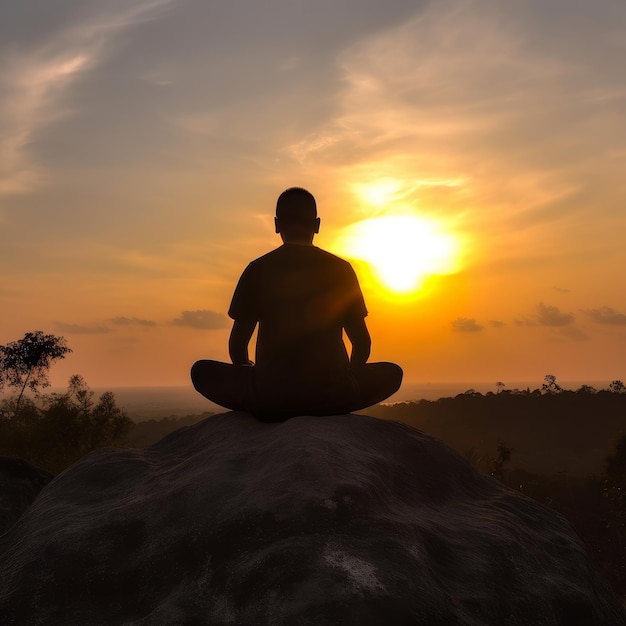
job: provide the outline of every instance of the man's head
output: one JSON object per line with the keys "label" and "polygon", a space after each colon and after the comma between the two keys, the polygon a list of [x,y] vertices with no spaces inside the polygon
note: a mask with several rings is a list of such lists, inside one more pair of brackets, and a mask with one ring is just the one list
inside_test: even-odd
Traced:
{"label": "man's head", "polygon": [[286,190],[280,195],[277,202],[275,224],[276,233],[280,234],[285,243],[311,243],[315,234],[319,232],[320,220],[317,216],[316,202],[312,194],[303,188],[295,187]]}

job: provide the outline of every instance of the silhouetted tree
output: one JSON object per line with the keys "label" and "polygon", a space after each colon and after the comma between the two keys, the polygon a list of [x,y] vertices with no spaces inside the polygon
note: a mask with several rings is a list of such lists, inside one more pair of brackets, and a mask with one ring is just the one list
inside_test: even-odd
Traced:
{"label": "silhouetted tree", "polygon": [[44,396],[38,406],[29,398],[24,397],[18,414],[12,413],[12,418],[0,418],[0,455],[15,456],[25,459],[53,473],[57,473],[89,452],[97,448],[116,444],[133,426],[132,420],[117,406],[112,392],[103,393],[98,401],[94,401],[94,395],[80,375],[71,376],[66,393]]}
{"label": "silhouetted tree", "polygon": [[41,331],[27,332],[22,339],[0,346],[0,389],[6,385],[20,390],[14,408],[15,414],[19,413],[24,391],[28,388],[37,393],[39,389],[49,386],[48,373],[50,366],[55,361],[63,358],[72,350],[67,347],[65,338],[49,334],[45,334]]}
{"label": "silhouetted tree", "polygon": [[561,386],[556,383],[556,376],[548,374],[544,378],[544,382],[542,385],[542,391],[546,393],[558,393],[562,392]]}
{"label": "silhouetted tree", "polygon": [[495,385],[497,389],[497,393],[500,393],[504,388],[506,383],[499,381],[495,383]]}
{"label": "silhouetted tree", "polygon": [[86,382],[82,376],[78,375],[72,375],[68,381],[67,396],[73,399],[84,415],[85,414],[89,414],[93,406],[93,400],[94,392],[90,390]]}
{"label": "silhouetted tree", "polygon": [[626,393],[626,387],[622,381],[620,380],[615,380],[611,382],[609,386],[609,390],[614,393]]}
{"label": "silhouetted tree", "polygon": [[116,405],[114,394],[109,391],[102,394],[96,403],[93,399],[94,394],[81,376],[75,375],[70,378],[66,393],[53,395],[47,399],[47,405],[42,415],[40,433],[41,439],[49,443],[49,466],[63,466],[75,461],[89,452],[100,447],[111,446],[129,432],[133,423],[126,413]]}

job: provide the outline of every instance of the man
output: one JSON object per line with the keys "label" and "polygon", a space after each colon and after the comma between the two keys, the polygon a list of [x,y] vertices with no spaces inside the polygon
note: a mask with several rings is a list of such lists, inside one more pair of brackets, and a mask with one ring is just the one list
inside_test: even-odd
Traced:
{"label": "man", "polygon": [[[371,341],[365,321],[367,311],[357,278],[349,263],[313,245],[313,240],[320,226],[315,199],[307,190],[291,187],[279,196],[276,209],[275,228],[284,245],[250,263],[243,273],[235,290],[228,314],[234,321],[229,341],[229,352],[233,365],[204,360],[194,363],[191,375],[196,390],[215,403],[236,410],[249,410],[258,418],[267,421],[280,421],[296,415],[322,415],[348,413],[382,401],[398,389],[402,379],[402,368],[392,363],[368,363]],[[249,360],[248,345],[258,323],[255,365]],[[352,345],[349,357],[343,339],[344,331]]]}

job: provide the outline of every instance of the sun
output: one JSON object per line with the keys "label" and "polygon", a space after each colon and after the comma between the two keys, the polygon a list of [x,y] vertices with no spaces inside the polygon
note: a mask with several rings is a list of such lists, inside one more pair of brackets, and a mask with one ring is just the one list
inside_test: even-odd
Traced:
{"label": "sun", "polygon": [[399,215],[374,218],[358,222],[348,227],[339,235],[335,246],[342,255],[349,258],[366,262],[371,268],[378,280],[386,289],[397,294],[406,294],[418,290],[428,276],[453,273],[458,267],[459,245],[458,239],[454,235],[445,232],[437,223],[418,216]]}

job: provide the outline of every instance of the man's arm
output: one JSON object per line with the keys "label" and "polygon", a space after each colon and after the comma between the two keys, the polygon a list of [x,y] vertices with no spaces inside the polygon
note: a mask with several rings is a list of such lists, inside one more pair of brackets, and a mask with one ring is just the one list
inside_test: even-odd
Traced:
{"label": "man's arm", "polygon": [[251,365],[248,355],[248,346],[257,322],[248,320],[244,321],[238,320],[234,320],[229,340],[229,352],[233,365]]}
{"label": "man's arm", "polygon": [[352,347],[350,361],[351,367],[365,365],[370,354],[371,344],[371,340],[369,332],[366,325],[365,318],[358,317],[352,319],[345,323],[344,328]]}

